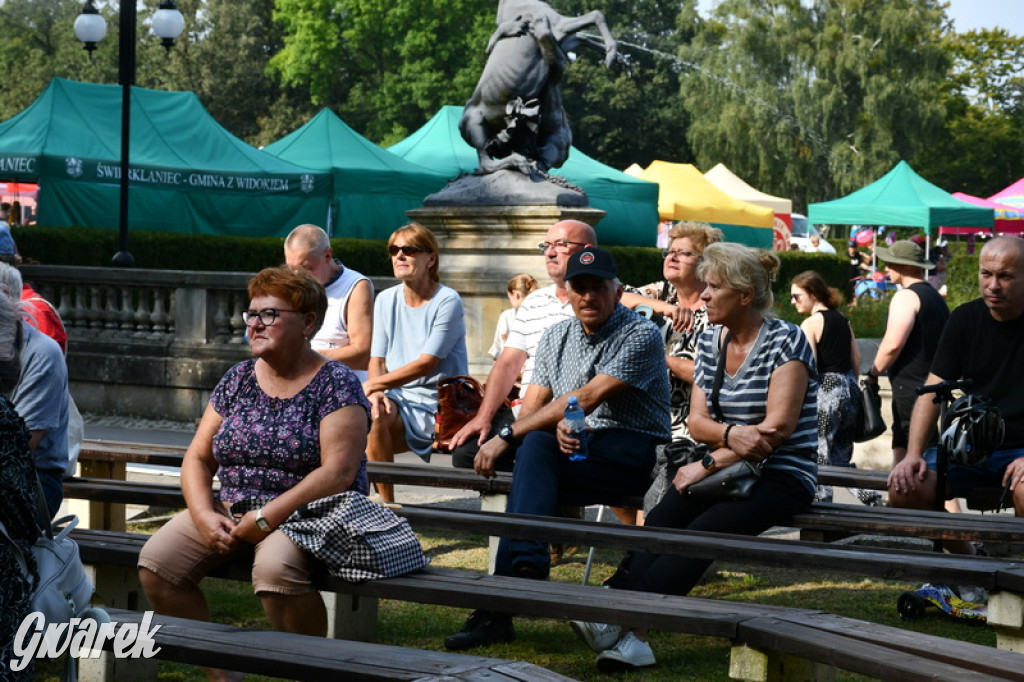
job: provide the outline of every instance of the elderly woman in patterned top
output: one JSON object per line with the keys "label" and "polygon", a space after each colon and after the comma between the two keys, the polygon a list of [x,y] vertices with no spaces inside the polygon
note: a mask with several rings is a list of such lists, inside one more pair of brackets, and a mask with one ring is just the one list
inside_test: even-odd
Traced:
{"label": "elderly woman in patterned top", "polygon": [[[365,450],[369,423],[369,406],[358,379],[343,363],[329,360],[310,348],[310,341],[322,322],[328,302],[323,288],[309,272],[269,267],[249,281],[250,307],[243,315],[254,357],[231,368],[215,389],[182,465],[181,484],[188,508],[165,525],[146,543],[139,558],[140,578],[150,602],[158,613],[203,620],[209,619],[209,607],[197,584],[214,567],[240,556],[253,557],[252,585],[273,625],[277,630],[324,636],[328,619],[323,602],[310,578],[318,563],[277,528],[302,505],[347,490],[368,493]],[[241,679],[239,674],[207,668],[210,680]],[[218,492],[211,487],[215,475],[221,484]]]}
{"label": "elderly woman in patterned top", "polygon": [[648,514],[670,488],[672,480],[681,463],[694,457],[694,451],[700,451],[699,457],[703,456],[706,447],[695,442],[690,435],[687,424],[693,378],[697,338],[708,325],[707,313],[701,295],[705,285],[696,274],[706,246],[724,240],[721,230],[699,222],[679,222],[668,232],[669,244],[664,251],[663,275],[665,279],[638,288],[633,291],[662,304],[650,304],[655,313],[672,315],[672,308],[683,308],[692,311],[692,327],[679,331],[672,329],[666,341],[666,354],[671,392],[672,444],[659,446],[654,480],[644,499],[644,512]]}

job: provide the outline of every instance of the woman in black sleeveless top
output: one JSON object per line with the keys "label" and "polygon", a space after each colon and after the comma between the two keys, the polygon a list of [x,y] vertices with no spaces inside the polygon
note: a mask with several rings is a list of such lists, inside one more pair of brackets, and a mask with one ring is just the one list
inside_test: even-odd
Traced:
{"label": "woman in black sleeveless top", "polygon": [[[814,353],[819,375],[818,404],[818,464],[851,467],[856,424],[861,415],[861,396],[857,386],[860,355],[849,321],[837,309],[842,300],[837,289],[829,287],[818,272],[804,271],[795,277],[791,285],[791,300],[797,312],[809,316],[801,326]],[[873,505],[881,503],[881,495],[877,491],[854,489],[854,493],[865,504]],[[832,487],[819,484],[816,500],[832,501]]]}

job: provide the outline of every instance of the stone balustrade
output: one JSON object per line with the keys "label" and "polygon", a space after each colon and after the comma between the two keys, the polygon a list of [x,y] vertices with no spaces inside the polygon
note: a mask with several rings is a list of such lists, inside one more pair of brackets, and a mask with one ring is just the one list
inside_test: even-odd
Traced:
{"label": "stone balustrade", "polygon": [[92,267],[24,266],[23,275],[39,293],[57,308],[73,341],[111,340],[122,343],[128,340],[146,340],[171,344],[183,342],[235,345],[244,345],[244,325],[240,312],[247,307],[246,284],[251,273],[221,273],[163,270],[126,270]]}
{"label": "stone balustrade", "polygon": [[[58,309],[69,334],[68,368],[72,392],[81,411],[189,421],[200,416],[216,383],[233,364],[250,356],[240,312],[249,307],[246,286],[251,273],[232,273],[31,265],[22,267],[23,278]],[[391,277],[373,280],[377,289],[395,284]]]}

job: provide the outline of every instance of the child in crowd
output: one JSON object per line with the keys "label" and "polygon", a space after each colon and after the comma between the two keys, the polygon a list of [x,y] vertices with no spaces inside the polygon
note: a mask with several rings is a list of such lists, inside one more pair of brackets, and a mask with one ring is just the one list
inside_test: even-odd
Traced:
{"label": "child in crowd", "polygon": [[515,317],[516,311],[520,306],[527,295],[538,288],[538,281],[529,274],[521,273],[511,278],[507,284],[507,293],[511,308],[505,310],[500,316],[496,328],[493,342],[488,352],[493,359],[497,359],[503,349],[511,324]]}

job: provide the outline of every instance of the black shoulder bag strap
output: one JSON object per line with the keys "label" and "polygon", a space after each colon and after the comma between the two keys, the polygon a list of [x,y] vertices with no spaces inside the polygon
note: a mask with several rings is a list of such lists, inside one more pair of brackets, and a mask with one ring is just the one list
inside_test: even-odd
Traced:
{"label": "black shoulder bag strap", "polygon": [[710,397],[711,406],[716,420],[721,421],[724,419],[719,402],[719,394],[724,378],[726,359],[726,352],[730,338],[730,334],[727,331],[720,351],[720,357],[715,376]]}

